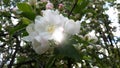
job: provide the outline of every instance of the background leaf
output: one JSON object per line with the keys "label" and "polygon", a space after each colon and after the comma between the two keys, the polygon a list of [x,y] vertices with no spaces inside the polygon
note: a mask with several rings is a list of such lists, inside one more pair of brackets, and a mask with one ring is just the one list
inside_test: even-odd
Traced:
{"label": "background leaf", "polygon": [[21,11],[26,12],[33,12],[33,10],[31,6],[26,3],[18,3],[17,6]]}
{"label": "background leaf", "polygon": [[71,58],[77,61],[81,60],[80,59],[80,56],[77,50],[71,45],[64,45],[56,47],[54,53],[55,51],[55,54],[60,56],[67,57]]}

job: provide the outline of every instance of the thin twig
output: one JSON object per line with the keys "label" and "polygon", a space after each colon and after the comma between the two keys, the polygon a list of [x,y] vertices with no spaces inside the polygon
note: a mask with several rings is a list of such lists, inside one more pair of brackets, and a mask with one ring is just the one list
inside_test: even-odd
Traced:
{"label": "thin twig", "polygon": [[30,64],[36,62],[35,60],[31,60],[23,62],[22,62],[15,64],[12,65],[17,67],[15,68],[18,68],[22,66],[23,65]]}
{"label": "thin twig", "polygon": [[75,0],[75,2],[69,14],[68,13],[68,18],[69,18],[77,4],[78,0]]}

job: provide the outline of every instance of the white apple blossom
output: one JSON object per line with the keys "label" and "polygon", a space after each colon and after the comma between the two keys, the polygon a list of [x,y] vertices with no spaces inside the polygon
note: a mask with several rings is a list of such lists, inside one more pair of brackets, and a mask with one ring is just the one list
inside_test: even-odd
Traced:
{"label": "white apple blossom", "polygon": [[78,21],[75,22],[74,20],[70,20],[66,17],[65,17],[61,14],[60,14],[58,10],[54,11],[55,10],[48,10],[50,9],[42,11],[43,15],[41,16],[37,16],[35,19],[35,23],[29,24],[26,28],[26,29],[29,34],[29,36],[22,38],[27,41],[32,42],[33,49],[34,49],[36,53],[41,54],[45,53],[50,47],[49,44],[49,40],[53,40],[58,43],[59,43],[63,40],[65,36],[64,35],[68,34],[73,35],[77,33],[79,33],[80,26],[80,22]]}
{"label": "white apple blossom", "polygon": [[[45,52],[49,49],[50,46],[48,44],[48,40],[52,40],[52,39],[58,42],[60,42],[62,40],[63,36],[63,26],[64,24],[67,20],[68,19],[63,17],[65,16],[60,15],[58,11],[56,10],[57,11],[50,10],[46,10],[44,11],[43,12],[43,16],[37,16],[35,19],[35,23],[29,24],[26,29],[29,34],[29,36],[23,38],[24,40],[32,42],[33,49],[37,52],[35,53],[41,54]],[[55,35],[58,34],[59,34],[59,36]],[[59,39],[56,38],[59,37]]]}
{"label": "white apple blossom", "polygon": [[[48,40],[53,40],[51,39],[55,40],[56,39],[52,37],[56,37],[54,36],[55,34],[53,33],[60,32],[58,33],[63,34],[63,32],[64,28],[63,30],[64,24],[68,19],[61,15],[59,13],[56,9],[56,11],[50,10],[46,10],[44,11],[43,12],[43,17],[39,16],[36,17],[35,22],[35,30],[39,33],[45,33],[43,34],[47,35]],[[58,28],[62,28],[62,30],[60,29]]]}

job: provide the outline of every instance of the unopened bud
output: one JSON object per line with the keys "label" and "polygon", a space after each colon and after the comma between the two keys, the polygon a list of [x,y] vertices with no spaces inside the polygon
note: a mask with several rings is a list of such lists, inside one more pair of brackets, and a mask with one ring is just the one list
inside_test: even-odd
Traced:
{"label": "unopened bud", "polygon": [[101,45],[96,45],[96,48],[99,50],[102,48]]}
{"label": "unopened bud", "polygon": [[59,10],[63,9],[64,5],[63,4],[59,4],[58,9],[61,9]]}
{"label": "unopened bud", "polygon": [[94,48],[92,47],[94,46],[90,45],[88,46],[87,47],[87,48],[92,49]]}
{"label": "unopened bud", "polygon": [[48,2],[46,5],[46,9],[53,9],[54,6],[53,5],[51,2]]}
{"label": "unopened bud", "polygon": [[15,37],[13,40],[16,41]]}
{"label": "unopened bud", "polygon": [[93,16],[93,14],[92,13],[88,13],[88,16]]}
{"label": "unopened bud", "polygon": [[6,35],[6,39],[9,39],[10,36],[8,35]]}
{"label": "unopened bud", "polygon": [[80,51],[85,52],[86,52],[86,49],[83,49]]}

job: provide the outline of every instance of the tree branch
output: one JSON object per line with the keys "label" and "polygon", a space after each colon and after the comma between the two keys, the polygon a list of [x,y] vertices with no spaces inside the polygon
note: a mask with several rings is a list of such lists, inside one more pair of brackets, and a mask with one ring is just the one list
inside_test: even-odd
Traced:
{"label": "tree branch", "polygon": [[68,64],[67,65],[68,68],[72,68],[72,62],[70,58],[68,58],[67,61]]}
{"label": "tree branch", "polygon": [[17,42],[15,51],[12,57],[9,65],[8,64],[8,68],[12,68],[15,58],[16,54],[18,50],[19,45],[20,47],[20,42],[17,37],[15,37],[17,41],[16,44]]}

